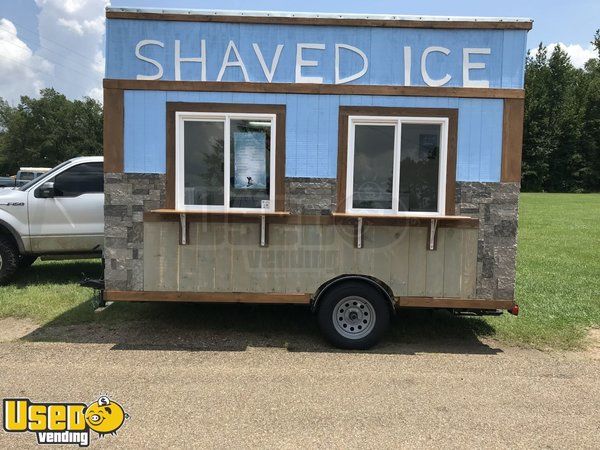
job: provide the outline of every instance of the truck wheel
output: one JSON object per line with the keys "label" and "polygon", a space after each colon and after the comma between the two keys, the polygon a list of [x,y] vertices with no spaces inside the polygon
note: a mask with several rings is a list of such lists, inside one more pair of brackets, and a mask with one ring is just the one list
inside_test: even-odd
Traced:
{"label": "truck wheel", "polygon": [[36,261],[38,257],[35,255],[21,255],[18,262],[18,268],[21,269],[25,269],[29,267]]}
{"label": "truck wheel", "polygon": [[4,284],[16,271],[18,267],[19,255],[18,249],[10,239],[4,236],[0,236],[0,285]]}
{"label": "truck wheel", "polygon": [[349,281],[333,287],[319,302],[318,321],[320,328],[327,340],[337,347],[347,349],[369,349],[378,342],[388,328],[390,320],[390,312],[388,303],[378,289],[367,284]]}

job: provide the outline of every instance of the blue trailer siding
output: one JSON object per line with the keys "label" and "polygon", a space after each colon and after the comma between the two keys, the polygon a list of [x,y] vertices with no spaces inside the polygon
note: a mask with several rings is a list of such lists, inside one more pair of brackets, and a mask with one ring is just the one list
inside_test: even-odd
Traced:
{"label": "blue trailer siding", "polygon": [[[200,41],[206,40],[207,81],[216,81],[229,41],[233,40],[248,72],[249,82],[267,82],[252,45],[258,44],[269,68],[278,43],[284,45],[273,82],[295,82],[296,43],[323,43],[325,50],[304,50],[304,58],[318,61],[318,67],[303,67],[304,76],[321,76],[325,85],[334,83],[335,44],[348,44],[363,50],[369,59],[369,68],[364,76],[349,83],[364,85],[404,85],[404,46],[411,46],[411,86],[426,86],[421,73],[421,55],[428,46],[448,47],[450,54],[433,53],[429,55],[427,65],[430,76],[435,79],[443,78],[446,73],[452,76],[446,87],[463,87],[463,48],[490,48],[491,55],[471,55],[471,62],[486,62],[486,69],[471,70],[471,78],[475,80],[487,79],[491,88],[523,88],[526,30],[462,30],[274,25],[197,22],[170,22],[135,20],[107,20],[106,78],[135,79],[137,75],[152,75],[157,71],[154,66],[135,57],[136,44],[143,39],[158,40],[164,44],[164,48],[154,45],[144,46],[143,54],[160,62],[164,69],[163,80],[174,80],[174,52],[175,40],[181,40],[181,57],[200,57]],[[361,70],[362,60],[358,55],[347,50],[341,50],[340,73],[343,77]],[[200,80],[200,63],[183,62],[181,66],[181,80]],[[231,67],[226,70],[222,81],[245,81],[239,67]]]}
{"label": "blue trailer siding", "polygon": [[[427,71],[432,79],[442,79],[447,73],[452,77],[445,87],[463,87],[463,48],[490,49],[490,54],[472,54],[471,63],[485,63],[485,69],[470,69],[470,80],[487,80],[491,89],[523,88],[526,30],[388,28],[162,21],[108,19],[107,27],[106,78],[131,79],[156,73],[156,67],[136,57],[135,47],[142,39],[160,41],[163,46],[145,45],[142,54],[157,61],[163,68],[162,80],[175,80],[175,41],[180,40],[182,58],[201,56],[201,39],[206,41],[206,81],[216,81],[230,40],[234,42],[251,82],[267,83],[266,77],[252,44],[257,44],[269,69],[278,45],[284,45],[273,79],[274,83],[296,83],[297,43],[316,43],[324,45],[324,50],[305,49],[303,59],[317,61],[318,67],[302,67],[302,76],[322,77],[324,84],[335,84],[335,44],[344,44],[356,47],[365,53],[369,64],[367,73],[350,83],[358,85],[405,85],[405,47],[410,47],[411,55],[410,86],[426,86],[421,67],[421,56],[426,48],[434,46],[445,47],[451,52],[447,55],[437,52],[431,53],[426,60]],[[281,104],[286,105],[286,177],[336,177],[338,144],[338,107],[352,105],[459,109],[457,180],[491,182],[500,181],[502,145],[503,100],[438,97],[422,97],[349,95],[263,94],[219,92],[125,91],[124,168],[126,172],[165,173],[166,103],[171,101],[194,102]],[[343,77],[359,72],[363,64],[362,58],[352,51],[340,49],[339,75]],[[181,80],[201,80],[202,66],[199,62],[182,62]],[[225,69],[222,81],[245,82],[243,72],[238,66]],[[232,51],[229,61],[236,59]]]}
{"label": "blue trailer siding", "polygon": [[[503,64],[503,68],[502,72],[503,76],[502,85],[506,87],[511,86],[517,88],[523,88],[525,71],[524,61],[524,57],[527,53],[527,44],[526,33],[504,30],[503,53],[502,58]],[[521,64],[513,64],[509,62],[515,55],[519,56]]]}
{"label": "blue trailer siding", "polygon": [[206,102],[262,104],[286,104],[286,177],[336,177],[338,141],[338,106],[375,106],[441,108],[459,108],[457,181],[480,181],[495,182],[500,180],[502,141],[503,100],[493,99],[467,99],[436,97],[345,96],[333,95],[268,94],[138,91],[125,91],[124,172],[139,173],[164,173],[166,168],[166,102]]}

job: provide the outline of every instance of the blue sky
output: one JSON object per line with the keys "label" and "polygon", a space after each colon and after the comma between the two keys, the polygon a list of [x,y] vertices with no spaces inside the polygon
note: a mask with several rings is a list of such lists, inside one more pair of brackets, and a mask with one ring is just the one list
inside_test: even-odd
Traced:
{"label": "blue sky", "polygon": [[[14,103],[21,94],[34,95],[40,87],[54,86],[71,97],[89,95],[100,98],[103,60],[103,12],[108,0],[0,0],[0,68],[0,96]],[[238,0],[111,0],[114,6],[213,9],[338,12],[443,15],[528,17],[535,20],[534,28],[529,35],[529,48],[534,48],[541,41],[547,44],[560,42],[566,46],[574,62],[579,65],[594,54],[589,44],[596,29],[600,27],[600,0],[573,0],[569,2],[553,0],[505,0],[498,2],[479,0],[456,0],[452,2],[440,0],[401,1],[377,0],[364,1],[350,0],[305,0],[301,2],[281,0],[255,0],[251,2]]]}

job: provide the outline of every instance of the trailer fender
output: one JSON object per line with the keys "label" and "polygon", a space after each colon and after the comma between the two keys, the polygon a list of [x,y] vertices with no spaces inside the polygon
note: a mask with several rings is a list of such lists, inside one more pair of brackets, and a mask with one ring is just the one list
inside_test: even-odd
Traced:
{"label": "trailer fender", "polygon": [[354,281],[360,281],[376,287],[388,301],[391,314],[395,314],[396,310],[395,306],[396,302],[392,291],[387,284],[376,278],[371,276],[354,274],[345,274],[336,277],[322,284],[316,291],[311,300],[311,310],[314,314],[317,310],[320,299],[332,288],[340,284],[351,280]]}

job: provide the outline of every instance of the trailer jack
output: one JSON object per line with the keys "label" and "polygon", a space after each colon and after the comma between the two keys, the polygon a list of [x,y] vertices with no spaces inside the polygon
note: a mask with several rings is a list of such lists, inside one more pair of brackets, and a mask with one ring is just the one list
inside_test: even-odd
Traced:
{"label": "trailer jack", "polygon": [[91,279],[86,277],[80,282],[80,286],[89,288],[94,289],[95,293],[97,293],[92,301],[92,304],[96,312],[99,312],[103,310],[108,306],[109,306],[105,300],[104,294],[105,284],[103,279]]}

